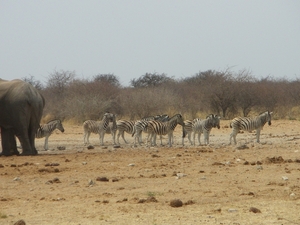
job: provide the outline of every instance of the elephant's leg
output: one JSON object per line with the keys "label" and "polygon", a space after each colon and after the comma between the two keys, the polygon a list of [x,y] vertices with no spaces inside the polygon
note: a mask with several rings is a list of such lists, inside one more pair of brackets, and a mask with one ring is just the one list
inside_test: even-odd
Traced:
{"label": "elephant's leg", "polygon": [[32,148],[31,144],[32,140],[30,140],[28,132],[28,129],[19,129],[17,133],[16,131],[16,136],[17,136],[21,144],[23,150],[21,154],[22,155],[33,155],[37,154]]}
{"label": "elephant's leg", "polygon": [[1,155],[9,156],[12,155],[19,155],[19,151],[17,149],[16,141],[13,130],[11,129],[9,129],[1,128],[1,133],[2,147],[2,151]]}

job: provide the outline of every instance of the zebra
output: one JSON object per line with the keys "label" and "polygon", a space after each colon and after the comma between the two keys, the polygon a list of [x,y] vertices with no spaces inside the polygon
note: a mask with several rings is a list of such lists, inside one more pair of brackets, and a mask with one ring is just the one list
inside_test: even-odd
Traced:
{"label": "zebra", "polygon": [[201,120],[197,119],[194,120],[192,125],[193,135],[193,145],[195,145],[195,137],[197,133],[198,141],[199,145],[201,145],[200,138],[202,132],[204,135],[204,144],[208,145],[209,143],[209,136],[212,129],[212,128],[217,127],[219,130],[220,128],[220,116],[212,114],[211,114],[207,116],[205,120]]}
{"label": "zebra", "polygon": [[243,130],[251,132],[252,130],[256,130],[256,135],[257,143],[260,143],[260,132],[263,128],[263,127],[268,121],[268,125],[271,125],[271,116],[273,112],[272,112],[267,111],[262,113],[255,117],[249,118],[251,117],[237,117],[232,120],[230,124],[231,129],[232,127],[232,132],[230,135],[230,145],[231,143],[232,137],[234,140],[234,144],[236,144],[236,137],[239,131]]}
{"label": "zebra", "polygon": [[[142,119],[135,122],[134,126],[134,130],[132,134],[135,138],[134,144],[136,147],[136,141],[138,140],[139,145],[141,145],[142,137],[142,131],[146,132],[144,133],[148,133],[148,132],[147,129],[148,125],[148,121],[154,120],[158,121],[165,122],[169,120],[169,116],[167,114],[163,114],[161,115],[151,116],[142,118]],[[150,135],[148,134],[147,141],[148,141]]]}
{"label": "zebra", "polygon": [[135,121],[127,120],[119,120],[115,123],[117,123],[117,128],[118,132],[117,137],[117,143],[120,144],[119,141],[119,137],[121,136],[125,143],[127,144],[129,143],[125,140],[124,133],[125,132],[126,132],[130,134],[132,134],[134,131],[134,127]]}
{"label": "zebra", "polygon": [[[192,146],[193,144],[193,143],[191,139],[191,135],[193,131],[193,123],[197,122],[195,121],[199,121],[202,119],[198,118],[193,119],[195,120],[185,120],[184,123],[185,124],[184,129],[187,135],[189,141]],[[182,144],[184,147],[184,137],[182,137]]]}
{"label": "zebra", "polygon": [[178,124],[182,125],[183,129],[183,136],[185,136],[184,127],[185,126],[183,118],[181,114],[177,114],[172,117],[166,122],[157,121],[153,120],[148,122],[147,131],[151,134],[150,139],[150,144],[155,145],[156,145],[156,136],[157,134],[160,135],[161,142],[162,144],[162,135],[164,135],[168,134],[168,139],[169,147],[172,147],[173,132],[175,128],[177,125]]}
{"label": "zebra", "polygon": [[[93,133],[98,133],[99,135],[100,145],[104,146],[104,141],[103,143],[105,133],[109,126],[109,122],[111,122],[113,123],[113,127],[116,126],[116,122],[115,115],[111,113],[105,113],[101,121],[88,120],[84,121],[83,125],[84,133],[84,145],[88,145],[90,144],[89,139],[90,134]],[[116,144],[115,141],[114,134],[113,136],[113,141],[114,145]],[[113,128],[114,131],[117,128]]]}
{"label": "zebra", "polygon": [[107,134],[111,134],[114,141],[115,139],[117,128],[116,122],[109,122],[108,126],[105,132]]}
{"label": "zebra", "polygon": [[57,119],[49,121],[47,124],[40,125],[40,126],[36,132],[35,138],[41,138],[45,137],[44,148],[44,150],[48,150],[48,140],[53,131],[56,129],[61,130],[59,131],[64,132],[64,128],[62,124],[61,120]]}

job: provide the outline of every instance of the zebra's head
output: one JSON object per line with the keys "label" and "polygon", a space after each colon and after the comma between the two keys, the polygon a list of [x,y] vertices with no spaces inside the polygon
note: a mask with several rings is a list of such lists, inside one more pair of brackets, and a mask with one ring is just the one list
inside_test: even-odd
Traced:
{"label": "zebra's head", "polygon": [[220,119],[221,117],[217,115],[211,114],[207,116],[206,119],[209,119],[211,121],[212,127],[215,127],[213,128],[218,127],[216,128],[220,129]]}
{"label": "zebra's head", "polygon": [[271,116],[273,112],[271,112],[267,111],[267,119],[268,125],[271,125]]}
{"label": "zebra's head", "polygon": [[213,115],[214,125],[214,127],[218,127],[216,128],[220,129],[220,121],[221,117],[217,115]]}
{"label": "zebra's head", "polygon": [[107,112],[107,113],[104,114],[103,119],[108,120],[110,122],[116,122],[116,119],[114,114],[112,113]]}
{"label": "zebra's head", "polygon": [[57,120],[56,127],[56,128],[62,132],[64,132],[64,128],[61,121],[59,120]]}
{"label": "zebra's head", "polygon": [[271,116],[273,112],[265,111],[267,112],[264,112],[260,114],[259,113],[259,117],[261,122],[261,124],[265,125],[263,124],[268,123],[268,125],[271,125]]}
{"label": "zebra's head", "polygon": [[61,120],[57,119],[50,121],[47,123],[48,125],[53,127],[53,131],[55,129],[61,130],[59,131],[64,132],[64,128],[62,124]]}
{"label": "zebra's head", "polygon": [[184,120],[181,114],[177,114],[175,115],[176,117],[177,123],[184,127],[185,126],[184,121]]}

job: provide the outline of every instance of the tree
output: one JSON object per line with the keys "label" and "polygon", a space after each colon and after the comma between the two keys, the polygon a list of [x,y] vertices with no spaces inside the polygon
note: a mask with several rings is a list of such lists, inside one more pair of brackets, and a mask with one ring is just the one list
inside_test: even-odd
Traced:
{"label": "tree", "polygon": [[137,79],[132,79],[130,82],[131,86],[135,87],[133,88],[150,87],[155,87],[167,82],[172,81],[173,81],[173,79],[169,77],[166,76],[166,74],[148,73],[146,73],[146,74]]}
{"label": "tree", "polygon": [[41,82],[37,80],[36,80],[34,76],[29,76],[31,77],[25,77],[21,78],[22,80],[28,83],[29,83],[37,89],[40,90],[44,89],[43,88],[43,86]]}
{"label": "tree", "polygon": [[98,82],[112,85],[113,86],[119,87],[121,86],[119,81],[118,77],[117,77],[113,74],[97,74],[99,75],[95,75],[93,80],[95,81],[93,82]]}

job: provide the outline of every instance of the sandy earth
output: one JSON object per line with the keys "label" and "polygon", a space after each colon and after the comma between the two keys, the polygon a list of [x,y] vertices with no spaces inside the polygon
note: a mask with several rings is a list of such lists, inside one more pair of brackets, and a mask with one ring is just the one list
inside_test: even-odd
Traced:
{"label": "sandy earth", "polygon": [[[68,224],[139,224],[156,225],[165,224],[216,224],[221,225],[234,224],[300,224],[300,121],[292,121],[274,120],[271,126],[265,126],[261,136],[261,144],[255,144],[255,133],[244,133],[237,136],[238,146],[228,145],[231,131],[228,127],[228,121],[221,121],[221,130],[213,129],[210,138],[211,145],[191,147],[186,139],[184,148],[181,144],[181,127],[177,126],[174,138],[174,146],[170,148],[165,146],[149,147],[143,146],[135,148],[132,145],[133,140],[129,134],[124,135],[131,144],[124,144],[122,139],[120,148],[113,148],[111,135],[105,135],[105,148],[99,145],[98,135],[92,134],[89,141],[96,147],[90,150],[83,146],[83,130],[81,126],[65,125],[65,133],[55,132],[49,139],[50,151],[43,151],[44,139],[37,139],[36,144],[40,154],[36,156],[24,156],[0,157],[0,224],[13,224],[22,218],[27,225]],[[183,207],[171,207],[170,202],[175,199],[181,199]],[[66,150],[57,150],[61,145]],[[167,142],[166,136],[162,141]]]}

